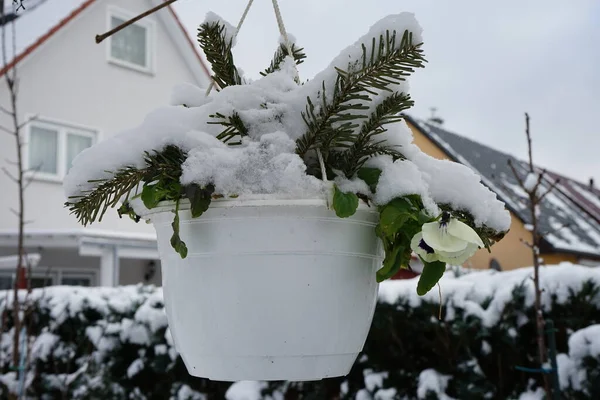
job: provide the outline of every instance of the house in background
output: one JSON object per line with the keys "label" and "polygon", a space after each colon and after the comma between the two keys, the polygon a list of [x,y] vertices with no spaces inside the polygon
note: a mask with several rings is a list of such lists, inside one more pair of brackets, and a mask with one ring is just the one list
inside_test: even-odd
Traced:
{"label": "house in background", "polygon": [[[496,193],[499,199],[505,202],[512,218],[511,229],[504,239],[492,247],[491,253],[484,249],[478,251],[466,266],[481,269],[489,268],[506,270],[533,265],[532,254],[529,248],[522,243],[522,239],[531,243],[532,235],[528,228],[530,221],[526,193],[521,189],[508,164],[509,159],[524,179],[529,169],[528,164],[511,156],[444,129],[439,125],[406,116],[406,120],[413,133],[415,144],[427,154],[438,159],[446,159],[461,163],[469,167],[481,176],[483,184]],[[548,177],[553,181],[559,178],[560,182],[553,191],[544,198],[540,207],[541,215],[539,224],[543,239],[539,254],[546,264],[555,264],[565,261],[592,266],[600,266],[600,190],[594,187],[593,181],[586,185],[555,173],[549,172]],[[545,181],[543,186],[546,190],[551,182]]]}
{"label": "house in background", "polygon": [[[17,51],[12,58],[18,69],[20,87],[18,99],[19,120],[24,121],[36,117],[22,129],[26,167],[35,169],[25,199],[27,225],[25,242],[30,258],[36,262],[31,277],[33,286],[59,284],[109,286],[142,282],[160,284],[160,268],[154,231],[151,226],[118,218],[114,212],[107,213],[103,221],[86,228],[81,227],[63,206],[65,200],[61,183],[75,156],[84,149],[108,136],[140,123],[149,110],[166,104],[173,86],[183,81],[202,87],[208,86],[209,74],[197,50],[171,8],[166,8],[136,23],[98,45],[94,42],[95,36],[160,3],[154,0],[25,0],[26,10],[15,18]],[[494,246],[491,253],[481,249],[470,261],[470,266],[477,268],[510,269],[532,265],[531,252],[520,241],[530,239],[525,197],[507,165],[509,158],[525,176],[526,165],[513,157],[448,131],[438,125],[407,117],[416,145],[433,157],[464,163],[482,176],[482,181],[506,203],[512,215],[512,227],[506,238]],[[541,226],[545,234],[541,255],[547,264],[569,261],[594,266],[600,265],[600,190],[561,176],[561,184],[543,202]],[[17,188],[5,174],[0,174],[0,186],[4,189],[0,201],[0,289],[12,287],[17,239],[17,219],[11,211],[17,204]],[[0,164],[16,159],[14,138],[0,131]],[[8,105],[5,68],[0,70],[0,106]],[[0,126],[10,127],[7,115],[0,113]]]}
{"label": "house in background", "polygon": [[[190,39],[173,10],[168,7],[138,22],[99,44],[94,43],[96,36],[159,4],[161,0],[24,0],[25,9],[4,20],[14,19],[16,50],[8,67],[17,64],[19,81],[18,116],[21,122],[36,117],[22,129],[25,167],[38,170],[27,176],[32,180],[25,194],[26,232],[25,242],[28,253],[39,255],[31,277],[34,286],[53,284],[99,285],[131,284],[141,282],[160,283],[160,271],[154,230],[148,225],[118,218],[115,213],[107,213],[103,221],[84,229],[63,205],[65,201],[62,186],[62,180],[76,155],[93,144],[124,129],[139,125],[148,111],[167,104],[172,87],[177,83],[186,82],[206,87],[209,75],[194,43]],[[17,186],[5,175],[0,173],[0,256],[5,262],[0,264],[0,288],[11,287],[15,267],[5,261],[16,254],[17,220],[11,209],[17,209],[18,199]],[[0,131],[0,163],[10,169],[4,160],[17,160],[14,137]],[[8,92],[4,78],[7,68],[0,70],[0,105],[8,107]],[[11,127],[8,116],[1,112],[0,126]],[[9,23],[4,31],[10,36],[12,30]],[[8,48],[12,49],[11,38],[7,37]]]}

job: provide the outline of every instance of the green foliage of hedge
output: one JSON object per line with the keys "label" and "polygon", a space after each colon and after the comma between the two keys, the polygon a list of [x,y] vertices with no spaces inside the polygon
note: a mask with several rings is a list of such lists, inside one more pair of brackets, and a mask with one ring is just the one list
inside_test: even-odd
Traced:
{"label": "green foliage of hedge", "polygon": [[[263,399],[327,399],[331,398],[368,400],[407,399],[516,399],[522,393],[540,386],[540,377],[515,370],[516,366],[537,367],[531,288],[526,269],[518,273],[477,273],[442,280],[443,298],[442,319],[438,319],[439,306],[436,292],[419,299],[414,292],[415,280],[382,284],[381,297],[365,348],[348,377],[301,383],[275,382],[259,385]],[[230,383],[216,382],[190,377],[173,347],[164,314],[161,290],[153,287],[132,286],[114,289],[61,287],[35,291],[29,300],[33,307],[28,319],[30,334],[30,362],[26,378],[27,396],[38,399],[225,399]],[[545,317],[553,320],[557,328],[556,334],[564,399],[600,399],[600,355],[593,352],[594,325],[600,324],[600,272],[570,265],[557,266],[544,282]],[[13,330],[10,309],[10,293],[1,293],[0,308],[3,312],[0,346],[0,398],[7,398],[9,389],[15,388],[16,376],[11,364]],[[576,275],[569,280],[562,278],[567,275]]]}

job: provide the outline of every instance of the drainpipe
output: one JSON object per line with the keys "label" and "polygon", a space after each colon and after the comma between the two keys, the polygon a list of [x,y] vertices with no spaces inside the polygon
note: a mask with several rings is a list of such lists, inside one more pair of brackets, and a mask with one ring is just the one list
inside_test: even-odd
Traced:
{"label": "drainpipe", "polygon": [[114,245],[112,249],[113,259],[113,286],[118,286],[120,281],[120,260],[119,256],[118,247],[117,245]]}
{"label": "drainpipe", "polygon": [[117,285],[119,281],[119,272],[120,268],[119,249],[119,245],[107,245],[102,247],[102,253],[100,259],[100,286],[113,287]]}

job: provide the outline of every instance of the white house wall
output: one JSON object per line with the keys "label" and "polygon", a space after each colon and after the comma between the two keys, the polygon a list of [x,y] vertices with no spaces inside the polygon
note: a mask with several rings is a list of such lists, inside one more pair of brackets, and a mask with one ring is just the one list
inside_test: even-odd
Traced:
{"label": "white house wall", "polygon": [[[155,72],[151,75],[130,70],[107,62],[107,42],[98,45],[94,43],[95,34],[106,32],[108,7],[112,5],[136,14],[146,10],[150,4],[145,0],[99,0],[68,23],[19,65],[19,116],[22,122],[28,116],[33,115],[99,130],[101,139],[139,124],[147,113],[157,107],[167,104],[172,86],[179,82],[197,83],[192,72],[185,63],[156,15],[147,17],[155,22]],[[77,222],[62,205],[65,201],[61,184],[56,182],[34,181],[26,191],[26,219],[30,221],[27,229],[69,229],[78,227]],[[9,209],[17,207],[17,195],[16,186],[0,173],[0,229],[16,229],[16,218]],[[121,231],[152,232],[152,227],[143,223],[135,224],[126,218],[120,220],[112,210],[94,228]],[[0,164],[5,165],[5,159],[16,160],[13,138],[0,131]],[[1,105],[7,107],[7,90],[3,80],[0,90]],[[0,123],[6,127],[11,127],[5,115],[0,115]]]}

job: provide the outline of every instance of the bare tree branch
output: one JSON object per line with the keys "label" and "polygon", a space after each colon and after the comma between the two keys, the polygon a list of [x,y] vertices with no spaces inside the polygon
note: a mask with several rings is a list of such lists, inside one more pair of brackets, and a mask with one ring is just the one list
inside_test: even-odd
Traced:
{"label": "bare tree branch", "polygon": [[522,186],[520,187],[524,188],[524,182],[517,171],[511,159],[509,159],[508,162],[508,164],[512,171],[514,175],[518,182],[519,186]]}
{"label": "bare tree branch", "polygon": [[130,25],[159,10],[172,4],[178,0],[168,0],[163,3],[127,21],[120,25],[105,33],[100,35],[96,35],[95,40],[97,44],[101,43],[102,41],[125,28]]}
{"label": "bare tree branch", "polygon": [[560,179],[556,179],[545,192],[541,195],[540,195],[538,200],[541,202],[546,196],[547,195],[553,191],[560,182]]}
{"label": "bare tree branch", "polygon": [[0,105],[0,112],[2,112],[10,116],[14,115],[13,114],[12,111],[11,111],[4,107]]}
{"label": "bare tree branch", "polygon": [[0,131],[2,131],[9,134],[10,135],[14,135],[14,131],[11,130],[1,125],[0,126]]}
{"label": "bare tree branch", "polygon": [[18,183],[18,180],[6,167],[2,167],[1,169],[5,174],[6,176],[10,178],[13,182]]}
{"label": "bare tree branch", "polygon": [[[538,174],[536,183],[533,188],[527,189],[525,183],[518,173],[510,159],[508,163],[520,186],[528,195],[529,199],[528,203],[531,222],[532,243],[529,243],[523,239],[520,240],[531,249],[533,262],[534,272],[533,280],[535,293],[535,299],[534,304],[536,316],[537,343],[538,349],[538,359],[540,366],[543,366],[547,359],[547,354],[545,340],[545,324],[541,302],[541,295],[543,290],[540,287],[540,278],[539,274],[540,266],[540,261],[539,252],[542,236],[539,231],[539,222],[537,210],[541,200],[541,196],[538,196],[538,189],[542,182],[547,171],[543,170]],[[535,173],[535,167],[533,163],[532,148],[532,140],[530,130],[530,118],[528,113],[525,113],[525,132],[528,146],[529,168],[529,174]],[[552,393],[547,373],[543,377],[545,390],[547,399],[552,399]],[[550,190],[554,187],[551,186]]]}
{"label": "bare tree branch", "polygon": [[530,118],[528,113],[525,113],[526,128],[525,131],[527,139],[528,145],[528,152],[529,160],[530,172],[534,173],[534,167],[532,153],[532,143],[530,131]]}
{"label": "bare tree branch", "polygon": [[22,123],[18,126],[19,130],[20,130],[28,124],[39,119],[39,115],[36,114],[28,119],[24,122]]}

